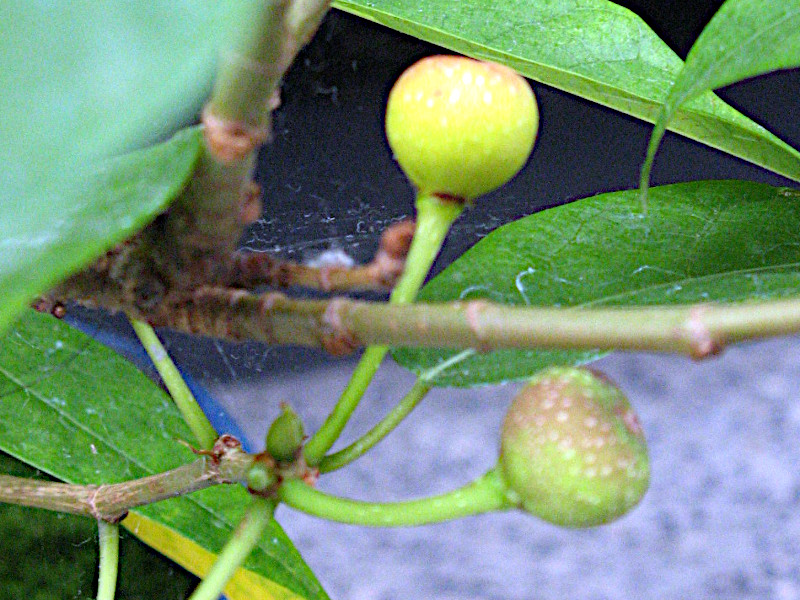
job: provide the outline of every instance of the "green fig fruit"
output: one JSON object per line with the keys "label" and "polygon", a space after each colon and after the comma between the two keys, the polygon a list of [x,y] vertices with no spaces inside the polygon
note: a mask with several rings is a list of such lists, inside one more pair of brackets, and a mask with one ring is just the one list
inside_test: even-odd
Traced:
{"label": "green fig fruit", "polygon": [[470,200],[496,189],[513,177],[524,165],[532,150],[538,127],[538,109],[532,90],[524,78],[505,66],[458,56],[432,56],[418,61],[403,73],[390,92],[386,113],[386,134],[396,160],[411,182],[423,193]]}
{"label": "green fig fruit", "polygon": [[569,527],[593,526],[608,522],[624,514],[641,500],[649,484],[649,459],[645,440],[639,421],[628,400],[619,389],[604,376],[585,368],[553,367],[540,372],[516,396],[505,418],[502,429],[500,467],[511,497],[518,501],[521,508],[551,523]]}

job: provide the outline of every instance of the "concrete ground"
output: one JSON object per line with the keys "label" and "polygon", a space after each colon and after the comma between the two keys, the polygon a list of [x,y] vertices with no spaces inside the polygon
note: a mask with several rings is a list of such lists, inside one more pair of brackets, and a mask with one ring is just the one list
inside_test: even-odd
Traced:
{"label": "concrete ground", "polygon": [[[683,357],[617,353],[594,363],[620,384],[639,412],[649,442],[652,464],[652,485],[641,505],[616,523],[588,530],[563,530],[521,513],[484,515],[433,526],[384,530],[334,524],[281,508],[278,518],[334,599],[379,600],[405,598],[534,600],[539,599],[761,599],[792,600],[800,598],[800,439],[800,338],[784,338],[734,347],[719,358],[699,364]],[[469,390],[435,389],[393,435],[356,463],[320,480],[322,490],[359,499],[394,500],[442,492],[465,483],[492,466],[497,459],[498,427],[515,386]],[[338,391],[344,386],[354,361],[318,364],[294,374],[215,387],[214,394],[232,413],[252,440],[261,440],[267,423],[277,414],[279,400],[289,400],[312,428],[318,426]],[[414,381],[408,373],[389,362],[380,371],[344,437],[352,439],[384,415]]]}

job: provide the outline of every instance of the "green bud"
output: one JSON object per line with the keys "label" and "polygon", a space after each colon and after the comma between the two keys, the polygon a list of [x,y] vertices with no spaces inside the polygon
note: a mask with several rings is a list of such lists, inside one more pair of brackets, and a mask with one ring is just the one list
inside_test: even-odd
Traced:
{"label": "green bud", "polygon": [[247,475],[247,484],[249,489],[260,492],[265,490],[276,483],[277,479],[275,475],[272,471],[262,464],[256,463],[249,471]]}
{"label": "green bud", "polygon": [[501,438],[501,469],[512,496],[517,497],[523,509],[549,522],[568,527],[592,526],[608,522],[624,514],[641,500],[649,484],[649,461],[645,439],[639,421],[628,400],[616,386],[603,376],[584,368],[556,367],[543,370],[517,394],[504,420]]}
{"label": "green bud", "polygon": [[266,439],[266,450],[274,459],[280,462],[290,462],[294,460],[302,446],[304,438],[304,431],[301,419],[288,404],[283,404],[281,413],[270,426]]}
{"label": "green bud", "polygon": [[388,141],[401,168],[420,192],[470,200],[502,186],[523,167],[531,152],[538,128],[538,110],[532,90],[523,78],[507,67],[459,56],[434,56],[420,60],[403,73],[390,92],[386,113],[386,130]]}

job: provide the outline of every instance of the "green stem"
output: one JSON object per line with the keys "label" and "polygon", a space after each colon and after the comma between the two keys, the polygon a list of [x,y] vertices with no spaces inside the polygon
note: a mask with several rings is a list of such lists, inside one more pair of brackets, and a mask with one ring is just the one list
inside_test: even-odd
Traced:
{"label": "green stem", "polygon": [[285,19],[289,2],[285,0],[247,0],[251,6],[248,11],[249,19],[237,31],[238,39],[231,44],[227,53],[223,55],[209,105],[212,113],[220,118],[241,123],[246,127],[256,128],[265,126],[268,122],[270,112],[267,100],[277,87],[287,65],[284,47],[287,35]]}
{"label": "green stem", "polygon": [[114,600],[116,587],[119,559],[119,525],[106,522],[98,519],[99,541],[99,571],[97,600]]}
{"label": "green stem", "polygon": [[177,368],[171,359],[151,326],[142,321],[130,319],[133,328],[151,359],[175,403],[202,449],[210,450],[219,436],[201,409]]}
{"label": "green stem", "polygon": [[[433,195],[419,194],[416,200],[417,217],[416,228],[406,261],[405,269],[390,296],[389,304],[405,304],[413,302],[443,244],[445,238],[452,224],[463,210],[463,204],[445,200]],[[372,346],[365,350],[336,406],[320,429],[311,438],[303,451],[308,465],[317,465],[339,437],[350,417],[360,401],[388,351],[388,346]]]}
{"label": "green stem", "polygon": [[272,519],[275,507],[274,500],[254,496],[250,507],[234,533],[228,540],[209,571],[188,600],[217,600],[227,584],[238,568],[242,565],[258,542]]}
{"label": "green stem", "polygon": [[319,464],[319,469],[321,473],[329,472],[340,468],[352,462],[364,454],[390,433],[418,404],[426,395],[431,387],[419,379],[406,396],[379,423],[363,436],[342,450],[324,457]]}
{"label": "green stem", "polygon": [[494,469],[478,479],[463,487],[444,494],[427,498],[393,503],[376,503],[359,501],[332,496],[313,488],[299,480],[293,479],[285,481],[278,490],[278,497],[289,506],[312,515],[337,522],[374,527],[403,527],[430,524],[483,513],[513,508],[515,504],[506,496],[504,483],[498,471]]}

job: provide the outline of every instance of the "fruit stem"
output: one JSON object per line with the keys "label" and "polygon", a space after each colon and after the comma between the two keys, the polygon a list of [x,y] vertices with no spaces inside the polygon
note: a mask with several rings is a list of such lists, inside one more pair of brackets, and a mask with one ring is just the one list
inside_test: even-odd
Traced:
{"label": "fruit stem", "polygon": [[[416,200],[417,215],[415,232],[406,261],[404,271],[390,295],[389,304],[406,304],[413,301],[441,248],[447,233],[455,220],[463,210],[463,203],[446,200],[432,194],[419,193]],[[309,440],[304,451],[306,462],[313,467],[319,463],[338,438],[364,394],[388,350],[388,346],[371,346],[365,350],[337,404],[323,425]]]}
{"label": "fruit stem", "polygon": [[114,600],[116,588],[119,560],[119,524],[111,523],[98,519],[99,545],[99,566],[98,587],[96,600]]}
{"label": "fruit stem", "polygon": [[506,496],[505,485],[497,469],[492,469],[476,480],[462,487],[444,494],[415,500],[387,503],[377,503],[360,501],[333,496],[315,489],[298,479],[286,480],[277,491],[279,499],[293,508],[321,518],[343,523],[377,527],[407,527],[441,522],[478,514],[509,509],[516,506]]}
{"label": "fruit stem", "polygon": [[274,500],[254,496],[252,503],[236,530],[228,540],[209,571],[188,600],[217,600],[227,584],[238,568],[242,565],[259,541],[263,533],[273,518],[275,506]]}
{"label": "fruit stem", "polygon": [[148,323],[134,319],[130,319],[131,325],[154,365],[185,421],[202,449],[210,450],[219,436],[200,407],[186,383],[153,329]]}
{"label": "fruit stem", "polygon": [[428,393],[430,386],[421,380],[418,380],[402,400],[382,420],[363,436],[345,448],[333,454],[325,456],[319,464],[319,471],[323,473],[336,470],[352,462],[364,454],[379,442],[402,422]]}

